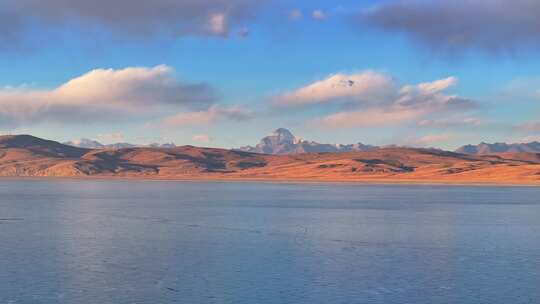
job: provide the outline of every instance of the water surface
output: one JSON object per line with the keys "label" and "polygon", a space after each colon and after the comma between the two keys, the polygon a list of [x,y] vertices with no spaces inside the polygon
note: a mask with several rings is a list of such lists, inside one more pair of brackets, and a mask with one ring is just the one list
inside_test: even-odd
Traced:
{"label": "water surface", "polygon": [[232,303],[237,304],[302,303],[540,303],[540,189],[523,187],[395,186],[316,184],[209,183],[90,181],[4,181],[0,182],[0,303]]}

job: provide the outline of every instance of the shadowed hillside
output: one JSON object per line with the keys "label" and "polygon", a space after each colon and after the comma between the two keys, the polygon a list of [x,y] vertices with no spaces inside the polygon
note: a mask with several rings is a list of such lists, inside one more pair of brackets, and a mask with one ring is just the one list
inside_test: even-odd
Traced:
{"label": "shadowed hillside", "polygon": [[463,146],[455,151],[459,153],[474,154],[483,155],[487,154],[508,153],[540,153],[540,142],[532,142],[530,143],[509,144],[505,143],[495,143],[493,144],[483,143],[476,145],[469,145]]}
{"label": "shadowed hillside", "polygon": [[0,176],[34,176],[124,178],[175,179],[262,180],[398,182],[487,183],[540,183],[540,155],[532,153],[510,153],[495,155],[470,155],[431,149],[395,148],[384,148],[365,151],[333,153],[307,153],[291,155],[276,155],[258,154],[247,152],[187,146],[168,148],[83,149],[26,135],[0,137]]}
{"label": "shadowed hillside", "polygon": [[54,141],[46,140],[29,135],[9,135],[7,136],[0,136],[0,149],[4,150],[7,149],[20,150],[23,152],[27,151],[34,154],[39,155],[53,157],[80,157],[85,154],[89,150],[81,148],[64,145]]}

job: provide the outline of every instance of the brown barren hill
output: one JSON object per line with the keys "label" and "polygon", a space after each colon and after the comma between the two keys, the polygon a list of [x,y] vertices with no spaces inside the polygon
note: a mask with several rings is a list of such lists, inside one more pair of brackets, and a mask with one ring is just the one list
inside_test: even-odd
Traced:
{"label": "brown barren hill", "polygon": [[23,176],[43,177],[47,176],[60,177],[131,178],[191,180],[248,180],[281,181],[331,181],[397,183],[484,183],[507,184],[540,184],[540,155],[532,153],[509,153],[490,155],[469,155],[432,149],[396,148],[384,148],[358,152],[326,153],[310,153],[291,155],[269,155],[229,150],[187,146],[171,148],[84,149],[73,147],[27,135],[0,136],[0,176],[18,177]]}

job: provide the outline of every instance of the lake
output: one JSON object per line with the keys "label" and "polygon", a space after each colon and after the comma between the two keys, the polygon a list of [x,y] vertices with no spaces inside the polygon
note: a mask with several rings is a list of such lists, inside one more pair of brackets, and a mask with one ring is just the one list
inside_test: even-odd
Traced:
{"label": "lake", "polygon": [[491,303],[540,303],[540,188],[524,187],[493,187],[316,184],[225,183],[115,181],[0,180],[0,303],[229,303],[239,304],[300,303]]}

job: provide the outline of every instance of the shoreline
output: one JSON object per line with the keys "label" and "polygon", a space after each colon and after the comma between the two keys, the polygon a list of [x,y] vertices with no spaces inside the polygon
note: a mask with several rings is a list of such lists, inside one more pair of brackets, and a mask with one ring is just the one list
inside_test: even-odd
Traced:
{"label": "shoreline", "polygon": [[45,181],[49,180],[68,181],[118,181],[131,182],[135,181],[146,182],[162,182],[223,183],[242,183],[240,182],[253,183],[282,184],[328,184],[351,185],[381,185],[426,186],[466,186],[489,187],[540,187],[540,181],[536,182],[491,181],[468,180],[452,181],[441,180],[401,179],[324,179],[290,178],[253,178],[231,177],[224,178],[214,177],[205,177],[201,178],[191,177],[182,178],[176,177],[140,177],[118,176],[86,176],[82,177],[78,176],[0,176],[0,182],[9,180],[14,181]]}

